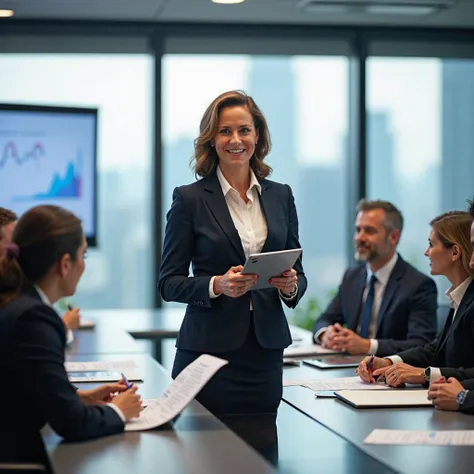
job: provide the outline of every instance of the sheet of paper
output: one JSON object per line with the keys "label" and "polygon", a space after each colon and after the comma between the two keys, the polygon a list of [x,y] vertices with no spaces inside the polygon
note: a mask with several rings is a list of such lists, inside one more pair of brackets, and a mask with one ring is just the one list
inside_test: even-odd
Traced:
{"label": "sheet of paper", "polygon": [[[80,362],[66,362],[65,366],[67,373],[86,372],[114,372],[123,373],[129,381],[139,381],[143,380],[141,374],[140,369],[135,361],[131,360],[124,360],[120,361],[102,361]],[[96,377],[92,373],[90,376],[84,377],[74,377],[70,376],[69,380],[74,383],[83,382],[92,382],[111,381],[108,379],[101,378],[99,373]],[[120,377],[116,379],[119,380]]]}
{"label": "sheet of paper", "polygon": [[365,444],[386,444],[409,445],[426,445],[449,446],[459,445],[460,446],[470,446],[474,445],[474,430],[433,431],[415,430],[396,430],[374,429],[364,441]]}
{"label": "sheet of paper", "polygon": [[415,406],[432,406],[432,402],[427,399],[428,391],[424,389],[409,389],[405,390],[393,389],[392,390],[380,392],[375,392],[356,390],[345,390],[336,393],[344,398],[347,402],[359,408],[368,407],[392,407]]}
{"label": "sheet of paper", "polygon": [[304,386],[305,381],[299,380],[283,380],[283,387],[294,386]]}
{"label": "sheet of paper", "polygon": [[96,323],[92,321],[82,318],[81,317],[79,328],[82,329],[93,329],[96,325]]}
{"label": "sheet of paper", "polygon": [[303,356],[333,354],[338,354],[342,352],[324,348],[317,344],[306,344],[304,345],[292,345],[284,349],[284,357],[294,357]]}
{"label": "sheet of paper", "polygon": [[178,415],[195,397],[213,375],[222,367],[228,363],[227,361],[210,355],[204,354],[195,360],[182,371],[171,384],[168,388],[158,399],[152,400],[146,408],[141,412],[140,417],[127,423],[125,427],[125,431],[139,431],[151,429],[158,427],[170,421]]}
{"label": "sheet of paper", "polygon": [[306,381],[302,381],[300,384],[314,391],[328,391],[351,390],[394,390],[382,382],[369,384],[362,381],[357,375],[353,377],[335,378]]}

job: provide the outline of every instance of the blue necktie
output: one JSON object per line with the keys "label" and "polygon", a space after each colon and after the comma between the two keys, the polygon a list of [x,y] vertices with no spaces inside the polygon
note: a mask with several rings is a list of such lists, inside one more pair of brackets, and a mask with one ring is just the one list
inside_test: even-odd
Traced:
{"label": "blue necktie", "polygon": [[360,330],[359,335],[363,338],[369,338],[369,329],[372,317],[372,313],[374,300],[375,287],[375,283],[378,279],[373,274],[369,281],[368,293],[361,313],[360,320]]}

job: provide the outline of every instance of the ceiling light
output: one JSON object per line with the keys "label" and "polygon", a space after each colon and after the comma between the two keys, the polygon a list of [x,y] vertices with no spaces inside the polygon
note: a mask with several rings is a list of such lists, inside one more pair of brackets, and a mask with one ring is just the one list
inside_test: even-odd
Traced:
{"label": "ceiling light", "polygon": [[440,5],[404,4],[381,4],[379,5],[373,4],[367,6],[366,9],[367,12],[372,14],[405,15],[411,15],[415,16],[422,15],[428,15],[434,13],[443,7]]}
{"label": "ceiling light", "polygon": [[242,3],[246,0],[212,0],[213,3],[220,4],[237,4]]}
{"label": "ceiling light", "polygon": [[10,9],[0,9],[0,18],[5,18],[14,16],[14,11]]}

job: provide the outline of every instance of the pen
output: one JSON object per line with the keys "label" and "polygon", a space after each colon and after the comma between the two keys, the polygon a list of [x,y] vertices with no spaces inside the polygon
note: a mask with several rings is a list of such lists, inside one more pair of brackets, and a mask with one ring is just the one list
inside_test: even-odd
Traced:
{"label": "pen", "polygon": [[72,311],[73,309],[73,307],[69,304],[67,304],[67,307],[69,311]]}
{"label": "pen", "polygon": [[374,359],[374,355],[372,354],[370,357],[370,359],[368,363],[367,364],[367,369],[369,370],[372,364]]}
{"label": "pen", "polygon": [[123,373],[121,373],[122,378],[124,381],[127,389],[131,388],[132,386],[127,379]]}

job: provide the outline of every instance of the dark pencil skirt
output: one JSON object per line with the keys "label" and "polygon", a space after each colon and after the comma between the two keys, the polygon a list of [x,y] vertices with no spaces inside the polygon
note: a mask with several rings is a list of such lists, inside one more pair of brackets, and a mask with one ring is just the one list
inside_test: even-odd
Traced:
{"label": "dark pencil skirt", "polygon": [[[230,363],[221,368],[209,381],[203,389],[195,398],[215,415],[254,414],[276,414],[282,395],[282,384],[283,350],[266,349],[260,346],[256,338],[252,317],[251,322],[246,340],[240,348],[228,352],[211,354],[226,360]],[[175,378],[183,369],[200,356],[200,352],[177,349],[171,377]]]}

